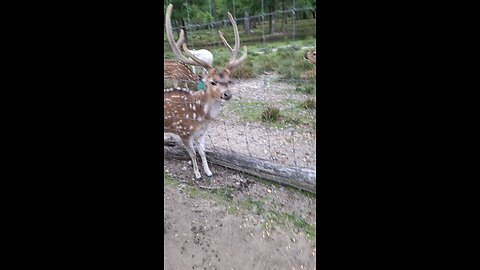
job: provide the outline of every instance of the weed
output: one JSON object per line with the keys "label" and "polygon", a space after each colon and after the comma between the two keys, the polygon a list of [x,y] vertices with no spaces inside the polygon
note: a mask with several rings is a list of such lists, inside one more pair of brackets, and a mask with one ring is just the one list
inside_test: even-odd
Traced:
{"label": "weed", "polygon": [[301,108],[310,109],[316,109],[316,100],[313,98],[308,98],[308,99],[304,101],[301,105]]}
{"label": "weed", "polygon": [[277,108],[271,107],[267,107],[262,113],[261,117],[262,121],[267,122],[277,122],[280,120],[281,116],[280,110]]}

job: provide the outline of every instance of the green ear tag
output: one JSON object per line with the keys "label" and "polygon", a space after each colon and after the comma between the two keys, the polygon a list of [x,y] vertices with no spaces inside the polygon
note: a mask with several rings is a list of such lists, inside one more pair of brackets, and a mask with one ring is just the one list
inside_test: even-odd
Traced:
{"label": "green ear tag", "polygon": [[202,80],[200,80],[197,84],[197,89],[200,90],[204,90],[204,84]]}

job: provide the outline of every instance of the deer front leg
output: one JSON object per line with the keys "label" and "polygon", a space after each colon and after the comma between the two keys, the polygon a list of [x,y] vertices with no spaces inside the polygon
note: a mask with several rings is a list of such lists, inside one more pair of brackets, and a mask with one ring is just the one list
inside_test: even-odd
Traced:
{"label": "deer front leg", "polygon": [[212,176],[212,173],[209,168],[208,165],[205,153],[205,134],[202,134],[197,141],[197,148],[201,157],[204,170],[207,176]]}
{"label": "deer front leg", "polygon": [[191,138],[183,140],[183,141],[186,147],[186,149],[188,153],[191,158],[193,166],[194,173],[196,178],[198,179],[201,178],[196,160],[196,155],[193,143],[193,139]]}

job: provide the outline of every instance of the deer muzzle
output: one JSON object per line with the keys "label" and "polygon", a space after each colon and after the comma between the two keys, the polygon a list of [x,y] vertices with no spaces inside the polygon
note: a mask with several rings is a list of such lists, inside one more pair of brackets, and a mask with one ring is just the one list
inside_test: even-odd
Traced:
{"label": "deer muzzle", "polygon": [[221,96],[221,98],[228,101],[229,100],[232,98],[232,94],[230,90],[227,90],[223,92]]}

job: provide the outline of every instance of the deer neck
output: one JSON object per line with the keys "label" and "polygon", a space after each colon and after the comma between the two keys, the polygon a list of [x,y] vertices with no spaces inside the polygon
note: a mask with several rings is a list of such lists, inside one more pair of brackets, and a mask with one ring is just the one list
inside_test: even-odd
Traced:
{"label": "deer neck", "polygon": [[212,120],[217,117],[218,114],[221,108],[221,102],[211,98],[208,91],[201,91],[193,93],[195,103],[198,104],[202,104],[205,120]]}

